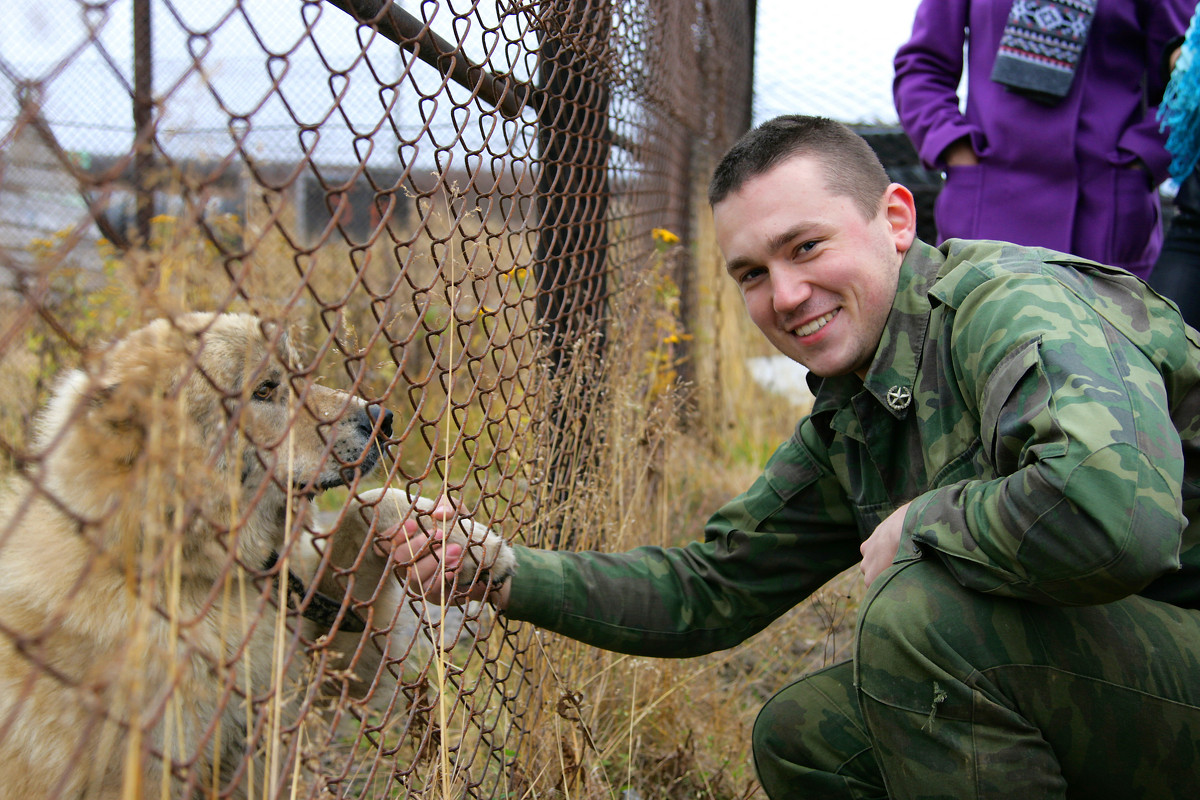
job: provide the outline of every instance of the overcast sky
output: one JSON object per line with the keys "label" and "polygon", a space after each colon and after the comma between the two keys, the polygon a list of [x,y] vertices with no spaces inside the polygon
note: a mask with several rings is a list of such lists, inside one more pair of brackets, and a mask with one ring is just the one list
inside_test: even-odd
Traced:
{"label": "overcast sky", "polygon": [[[260,127],[254,132],[276,147],[273,126],[290,142],[294,138],[292,116],[310,125],[325,118],[332,104],[321,59],[342,69],[360,52],[354,25],[345,14],[329,6],[307,6],[322,11],[316,26],[320,53],[302,35],[313,19],[301,19],[299,0],[242,0],[249,25],[227,0],[175,0],[174,4],[191,30],[217,29],[220,35],[191,41],[192,48],[205,48],[206,78],[188,77],[187,43],[165,5],[155,1],[156,91],[169,93],[174,101],[160,119],[161,130],[185,135],[187,149],[204,148],[203,137],[211,135],[217,148],[228,147],[228,114],[255,112]],[[894,51],[908,37],[918,0],[759,0],[755,98],[756,121],[782,113],[822,114],[849,122],[896,122],[890,89]],[[112,0],[106,12],[92,12],[93,34],[88,33],[78,0],[17,1],[0,33],[0,93],[0,121],[16,114],[12,78],[42,80],[51,89],[44,108],[66,147],[86,151],[125,150],[131,140],[125,100],[128,95],[132,0]],[[290,112],[259,107],[276,80],[264,71],[261,46],[283,54],[300,41],[305,43],[290,55],[290,70],[282,84]],[[351,81],[349,93],[363,92],[361,100],[348,95],[342,109],[379,120],[378,84],[372,79]],[[371,48],[373,69],[394,75],[405,68],[394,46],[379,39]],[[320,146],[331,153],[346,151],[347,144],[328,132]],[[69,73],[52,73],[49,64],[70,63]],[[401,0],[401,5],[415,10],[419,0]],[[434,91],[441,79],[430,71]],[[500,72],[514,65],[493,63]],[[92,34],[103,48],[91,44]]]}
{"label": "overcast sky", "polygon": [[828,3],[815,0],[758,0],[755,78],[755,117],[758,122],[781,113],[821,114],[849,122],[896,122],[896,117],[891,92],[892,60],[898,47],[910,37],[913,17],[920,0],[837,0]]}

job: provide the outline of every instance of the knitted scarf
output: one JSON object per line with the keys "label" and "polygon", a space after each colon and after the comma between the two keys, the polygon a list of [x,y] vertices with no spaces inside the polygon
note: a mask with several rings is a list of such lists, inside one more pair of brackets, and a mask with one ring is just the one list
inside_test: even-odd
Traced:
{"label": "knitted scarf", "polygon": [[1188,177],[1200,159],[1200,27],[1194,14],[1190,23],[1180,52],[1158,110],[1161,130],[1169,130],[1166,147],[1173,157],[1169,170],[1171,177],[1181,183]]}
{"label": "knitted scarf", "polygon": [[1044,104],[1056,104],[1068,93],[1086,42],[1097,0],[1014,0],[1003,32],[991,79]]}

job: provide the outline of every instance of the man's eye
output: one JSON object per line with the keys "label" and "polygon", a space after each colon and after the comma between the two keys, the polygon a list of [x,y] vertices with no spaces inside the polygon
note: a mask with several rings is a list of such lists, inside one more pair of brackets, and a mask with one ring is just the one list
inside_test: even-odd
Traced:
{"label": "man's eye", "polygon": [[737,280],[738,284],[743,284],[748,283],[761,276],[766,274],[766,270],[762,268],[750,268],[743,271],[738,275]]}
{"label": "man's eye", "polygon": [[809,252],[818,245],[816,241],[806,241],[798,246],[796,250],[796,254],[799,255]]}
{"label": "man's eye", "polygon": [[269,380],[261,383],[254,391],[252,395],[255,400],[264,401],[268,401],[272,400],[279,385],[278,382]]}

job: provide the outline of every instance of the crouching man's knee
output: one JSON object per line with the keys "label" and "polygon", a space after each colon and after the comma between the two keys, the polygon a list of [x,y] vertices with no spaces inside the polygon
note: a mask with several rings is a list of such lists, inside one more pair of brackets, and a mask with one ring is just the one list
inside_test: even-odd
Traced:
{"label": "crouching man's knee", "polygon": [[[935,714],[956,699],[970,704],[969,691],[960,683],[970,678],[983,661],[989,660],[986,650],[1002,640],[987,629],[989,615],[983,606],[994,606],[998,600],[961,587],[945,567],[933,558],[893,567],[878,577],[860,610],[854,661],[856,684],[864,694],[887,704]],[[961,697],[953,697],[957,685]]]}
{"label": "crouching man's knee", "polygon": [[790,685],[771,698],[759,713],[753,731],[753,747],[756,770],[767,795],[772,799],[809,797],[866,799],[886,797],[862,722],[852,681],[854,668],[847,662],[812,674]]}
{"label": "crouching man's knee", "polygon": [[1027,723],[1012,713],[986,677],[987,667],[1003,654],[1006,638],[992,628],[1005,615],[994,613],[1008,602],[963,588],[939,561],[928,559],[893,567],[878,577],[860,610],[854,661],[860,708],[876,758],[889,789],[896,796],[916,796],[928,792],[935,775],[944,785],[949,775],[957,776],[960,783],[935,796],[961,798],[978,796],[966,787],[978,785],[978,764],[973,756],[985,731],[998,737],[1037,736]]}

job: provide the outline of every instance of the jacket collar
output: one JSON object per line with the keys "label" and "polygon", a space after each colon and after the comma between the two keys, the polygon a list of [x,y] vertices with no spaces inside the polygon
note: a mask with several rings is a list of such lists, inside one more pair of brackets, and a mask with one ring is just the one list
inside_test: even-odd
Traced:
{"label": "jacket collar", "polygon": [[946,259],[944,252],[915,239],[901,263],[896,296],[874,357],[863,381],[853,374],[824,379],[808,374],[809,385],[815,396],[813,414],[837,410],[844,407],[857,395],[865,390],[897,419],[904,419],[910,411],[914,397],[916,380],[928,330],[932,306],[929,293]]}

